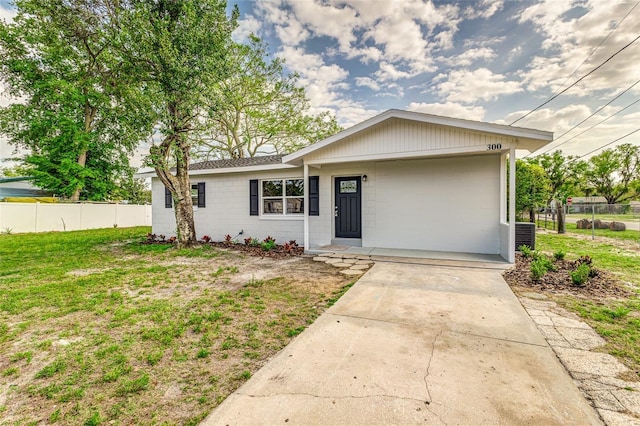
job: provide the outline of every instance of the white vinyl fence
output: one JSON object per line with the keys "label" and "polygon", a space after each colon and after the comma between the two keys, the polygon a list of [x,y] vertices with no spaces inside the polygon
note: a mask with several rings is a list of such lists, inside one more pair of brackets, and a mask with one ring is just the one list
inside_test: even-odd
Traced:
{"label": "white vinyl fence", "polygon": [[152,210],[151,205],[101,204],[25,203],[0,203],[0,232],[22,233],[28,232],[64,231],[118,227],[151,226],[152,222],[151,214]]}

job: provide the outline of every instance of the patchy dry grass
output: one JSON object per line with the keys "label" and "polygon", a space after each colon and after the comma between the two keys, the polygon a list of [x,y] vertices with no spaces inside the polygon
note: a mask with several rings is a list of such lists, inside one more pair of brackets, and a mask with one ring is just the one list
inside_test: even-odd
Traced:
{"label": "patchy dry grass", "polygon": [[315,263],[304,257],[276,260],[250,257],[205,246],[184,250],[158,245],[140,245],[149,228],[130,228],[61,233],[0,235],[0,417],[9,424],[49,423],[68,424],[195,424],[316,318],[350,283],[332,266]]}

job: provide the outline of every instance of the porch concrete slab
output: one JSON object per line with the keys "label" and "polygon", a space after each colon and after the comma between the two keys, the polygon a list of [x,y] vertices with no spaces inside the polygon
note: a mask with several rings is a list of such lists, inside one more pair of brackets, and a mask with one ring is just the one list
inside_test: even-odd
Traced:
{"label": "porch concrete slab", "polygon": [[204,425],[266,425],[287,423],[295,425],[392,424],[601,424],[597,413],[591,408],[500,276],[500,271],[382,263],[376,263],[345,295],[206,418]]}

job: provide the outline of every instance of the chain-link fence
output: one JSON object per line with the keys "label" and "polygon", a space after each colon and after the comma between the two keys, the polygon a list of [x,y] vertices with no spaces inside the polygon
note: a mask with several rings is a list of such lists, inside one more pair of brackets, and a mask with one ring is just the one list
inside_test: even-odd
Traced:
{"label": "chain-link fence", "polygon": [[[599,236],[615,237],[617,232],[625,232],[624,239],[637,239],[640,245],[640,201],[629,204],[584,203],[572,204],[564,206],[566,227],[568,231],[577,230],[582,233],[590,234],[594,240]],[[539,209],[536,215],[538,227],[551,230],[558,230],[558,214],[556,205],[553,204]]]}

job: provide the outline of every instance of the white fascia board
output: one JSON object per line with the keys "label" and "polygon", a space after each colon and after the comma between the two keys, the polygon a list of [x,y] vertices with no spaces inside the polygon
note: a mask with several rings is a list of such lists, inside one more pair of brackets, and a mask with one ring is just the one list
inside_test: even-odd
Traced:
{"label": "white fascia board", "polygon": [[[263,165],[240,167],[217,168],[213,169],[203,169],[193,170],[189,172],[189,176],[204,175],[222,174],[231,173],[240,173],[275,170],[292,169],[296,169],[300,167],[288,164],[269,164],[267,165]],[[137,176],[142,178],[157,177],[156,172],[147,172],[149,173],[138,174]]]}
{"label": "white fascia board", "polygon": [[449,157],[479,155],[496,155],[509,151],[511,144],[503,144],[502,150],[488,150],[481,146],[477,146],[421,151],[395,153],[371,154],[354,157],[348,157],[337,159],[332,159],[312,161],[307,164],[312,167],[319,168],[324,164],[350,163],[353,162],[379,161],[389,160],[412,159],[422,159],[440,157]]}
{"label": "white fascia board", "polygon": [[[515,137],[524,140],[538,141],[544,145],[553,140],[553,132],[498,124],[481,122],[414,112],[392,109],[376,116],[364,121],[325,139],[286,156],[282,158],[283,163],[301,165],[303,157],[310,153],[321,149],[333,143],[365,130],[391,118],[396,118],[463,129],[495,134],[503,136]],[[523,144],[525,149],[527,144]]]}

